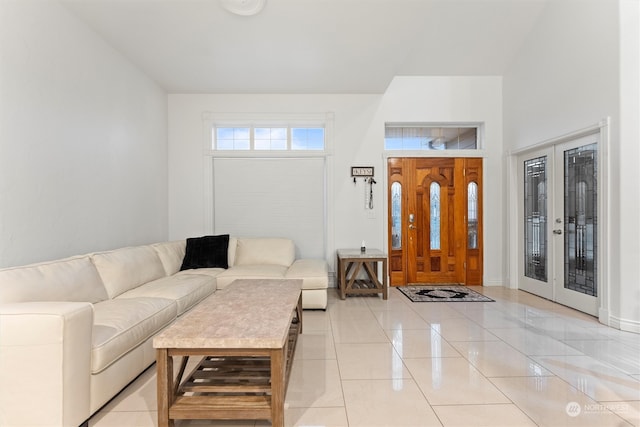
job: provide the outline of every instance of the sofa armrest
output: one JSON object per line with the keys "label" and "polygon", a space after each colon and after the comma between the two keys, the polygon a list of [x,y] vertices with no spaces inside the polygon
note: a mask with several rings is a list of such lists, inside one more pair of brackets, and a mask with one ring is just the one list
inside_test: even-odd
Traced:
{"label": "sofa armrest", "polygon": [[93,305],[85,302],[26,302],[0,305],[0,391],[0,425],[23,426],[79,426],[90,416],[90,363],[93,317]]}

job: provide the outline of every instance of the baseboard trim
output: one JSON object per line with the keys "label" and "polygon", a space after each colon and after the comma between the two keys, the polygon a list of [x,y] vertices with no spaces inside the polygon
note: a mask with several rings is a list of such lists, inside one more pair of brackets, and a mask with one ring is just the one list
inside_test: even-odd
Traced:
{"label": "baseboard trim", "polygon": [[507,287],[509,286],[505,286],[504,281],[500,280],[486,280],[483,282],[483,286],[490,287]]}
{"label": "baseboard trim", "polygon": [[609,316],[609,326],[623,331],[631,332],[636,333],[640,333],[640,322],[621,318],[614,316]]}

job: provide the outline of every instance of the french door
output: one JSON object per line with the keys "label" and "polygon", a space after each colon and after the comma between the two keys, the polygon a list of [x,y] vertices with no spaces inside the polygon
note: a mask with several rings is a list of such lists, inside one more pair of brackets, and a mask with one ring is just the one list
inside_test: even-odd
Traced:
{"label": "french door", "polygon": [[482,158],[389,158],[388,163],[389,201],[389,267],[391,284],[395,286],[413,283],[431,284],[446,283],[458,283],[470,285],[482,285]]}
{"label": "french door", "polygon": [[598,226],[598,135],[594,134],[519,155],[520,209],[519,243],[521,242],[519,261],[519,288],[592,315],[598,315],[598,261],[599,249]]}

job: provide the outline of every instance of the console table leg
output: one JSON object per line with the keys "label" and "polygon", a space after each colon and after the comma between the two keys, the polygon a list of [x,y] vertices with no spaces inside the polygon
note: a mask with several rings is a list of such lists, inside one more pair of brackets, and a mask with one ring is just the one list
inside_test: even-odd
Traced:
{"label": "console table leg", "polygon": [[388,299],[388,268],[387,261],[386,259],[382,261],[382,272],[383,294],[383,299],[386,300]]}
{"label": "console table leg", "polygon": [[346,297],[346,267],[344,261],[339,258],[338,259],[338,278],[339,284],[340,297],[343,301]]}

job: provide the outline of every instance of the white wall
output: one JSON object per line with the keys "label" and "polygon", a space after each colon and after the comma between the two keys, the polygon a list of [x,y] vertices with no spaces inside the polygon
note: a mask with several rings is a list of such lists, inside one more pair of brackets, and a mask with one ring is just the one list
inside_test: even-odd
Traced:
{"label": "white wall", "polygon": [[163,240],[167,237],[167,124],[166,94],[55,1],[1,0],[0,9],[0,267],[17,265],[99,250]]}
{"label": "white wall", "polygon": [[620,256],[620,292],[613,295],[611,324],[640,333],[640,264],[640,223],[639,219],[640,205],[640,39],[640,3],[636,0],[622,0],[620,7],[620,56],[620,151],[620,232],[619,236]]}
{"label": "white wall", "polygon": [[[333,112],[335,118],[329,183],[330,209],[329,213],[330,229],[328,260],[332,264],[336,248],[358,247],[363,239],[368,247],[386,249],[386,216],[384,179],[386,168],[383,157],[384,137],[384,123],[393,121],[460,122],[486,122],[485,189],[502,188],[502,142],[501,77],[406,77],[395,79],[384,95],[211,95],[169,94],[169,239],[179,239],[204,233],[208,229],[205,223],[203,149],[209,130],[203,128],[202,113],[318,113]],[[485,254],[502,254],[502,190],[485,192],[485,206],[495,207],[490,216],[485,214],[485,236],[496,236],[485,240]],[[350,166],[374,166],[378,183],[374,188],[374,217],[370,218],[364,207],[364,189],[362,179],[355,185],[350,177]],[[485,261],[485,284],[501,284],[504,278],[503,256],[486,256]]]}
{"label": "white wall", "polygon": [[[336,208],[328,213],[330,227],[335,223],[336,244],[340,247],[359,247],[361,240],[365,239],[371,243],[370,247],[383,245],[379,221],[366,219],[362,198],[363,190],[353,189],[353,182],[349,180],[350,166],[354,161],[374,164],[381,171],[381,146],[367,138],[367,132],[372,123],[380,101],[380,95],[192,95],[169,94],[169,236],[172,240],[204,234],[212,226],[205,223],[205,178],[204,163],[210,161],[203,156],[204,148],[210,137],[210,130],[202,117],[204,112],[217,113],[310,114],[335,112],[335,128],[333,132],[331,164],[329,170],[335,171],[335,176],[329,176],[330,193],[335,194],[331,204]],[[245,182],[231,183],[227,185],[249,185]],[[383,195],[378,187],[377,199]],[[376,146],[376,151],[371,150],[371,146]],[[331,184],[335,179],[335,187]]]}
{"label": "white wall", "polygon": [[[638,162],[639,158],[638,142],[638,2],[602,0],[557,0],[548,4],[534,29],[504,76],[504,131],[505,147],[509,150],[525,147],[591,126],[606,118],[611,117],[609,156],[609,189],[609,242],[604,242],[600,250],[608,252],[611,264],[605,310],[609,323],[624,324],[623,329],[640,331],[639,284],[640,226],[637,219],[640,202]],[[620,18],[631,21],[621,33]],[[624,47],[622,58],[620,46]]]}

